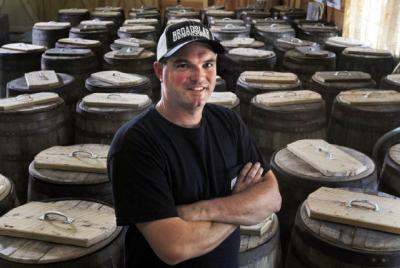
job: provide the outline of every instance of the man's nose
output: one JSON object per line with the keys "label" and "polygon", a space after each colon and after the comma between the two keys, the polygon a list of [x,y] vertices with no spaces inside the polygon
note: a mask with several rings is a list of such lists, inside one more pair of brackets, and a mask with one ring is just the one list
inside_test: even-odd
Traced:
{"label": "man's nose", "polygon": [[204,79],[205,75],[205,70],[200,66],[193,66],[191,74],[191,80],[194,81],[202,81],[200,80]]}

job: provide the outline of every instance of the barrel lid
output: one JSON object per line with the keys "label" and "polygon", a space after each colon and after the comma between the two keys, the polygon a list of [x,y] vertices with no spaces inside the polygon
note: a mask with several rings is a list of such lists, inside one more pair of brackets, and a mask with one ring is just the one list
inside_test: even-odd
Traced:
{"label": "barrel lid", "polygon": [[180,18],[176,19],[170,19],[167,21],[167,25],[169,25],[179,23],[184,21],[199,22],[200,24],[200,20],[199,19],[187,18]]}
{"label": "barrel lid", "polygon": [[24,75],[28,89],[39,89],[39,88],[44,90],[56,87],[60,85],[61,83],[55,71],[51,70],[40,70],[42,71],[37,71],[26,73]]}
{"label": "barrel lid", "polygon": [[296,83],[298,82],[298,78],[296,74],[292,73],[283,72],[265,71],[246,71],[241,73],[240,78],[243,81],[249,83],[274,83],[287,84]]}
{"label": "barrel lid", "polygon": [[322,72],[317,72],[313,75],[312,79],[323,83],[338,82],[359,82],[370,81],[371,77],[369,73],[367,73],[359,71],[326,71]]}
{"label": "barrel lid", "polygon": [[93,73],[92,72],[91,77],[110,84],[118,86],[132,86],[143,83],[145,77],[133,74],[120,72],[120,71],[111,70],[109,71],[104,71]]}
{"label": "barrel lid", "polygon": [[136,7],[131,8],[130,11],[135,11],[139,10],[146,11],[158,11],[157,7],[155,6],[147,5],[143,5],[138,8]]}
{"label": "barrel lid", "polygon": [[67,22],[58,22],[50,21],[48,22],[38,22],[34,24],[33,28],[36,29],[45,29],[43,30],[50,29],[66,29],[71,27],[71,23]]}
{"label": "barrel lid", "polygon": [[131,25],[127,26],[123,26],[119,28],[119,31],[122,32],[132,33],[147,32],[155,31],[155,27],[150,25]]}
{"label": "barrel lid", "polygon": [[365,89],[360,90],[358,89],[356,90],[343,91],[338,94],[337,99],[340,102],[345,103],[351,105],[383,105],[396,104],[400,104],[400,92],[393,90],[374,90]]}
{"label": "barrel lid", "polygon": [[231,40],[222,41],[219,43],[225,47],[245,47],[256,48],[260,48],[264,46],[264,43],[260,41],[256,41],[254,38],[242,37],[237,37]]}
{"label": "barrel lid", "polygon": [[76,45],[87,47],[94,47],[100,44],[100,41],[96,40],[83,39],[79,38],[62,38],[57,41],[57,42],[61,44],[65,44]]}
{"label": "barrel lid", "polygon": [[362,163],[352,156],[325,141],[321,139],[303,139],[291,143],[286,146],[289,151],[308,164],[325,176],[329,177],[346,176],[356,176],[367,170],[367,167]]}
{"label": "barrel lid", "polygon": [[261,94],[256,95],[252,101],[253,102],[261,106],[266,108],[280,106],[295,105],[313,103],[321,103],[322,99],[321,100],[321,95],[315,92],[308,90],[298,90],[294,91],[285,91],[269,92]]}
{"label": "barrel lid", "polygon": [[225,6],[223,5],[210,5],[212,6],[208,6],[202,9],[205,11],[212,10],[224,10],[225,8]]}
{"label": "barrel lid", "polygon": [[256,25],[271,24],[282,24],[290,26],[288,22],[286,20],[273,18],[269,17],[265,18],[257,18],[252,20],[252,24]]}
{"label": "barrel lid", "polygon": [[398,83],[400,84],[400,74],[390,74],[386,76],[386,79],[393,82]]}
{"label": "barrel lid", "polygon": [[121,16],[121,13],[116,11],[111,11],[104,10],[100,11],[95,11],[91,13],[92,16],[101,17],[114,17]]}
{"label": "barrel lid", "polygon": [[[270,230],[274,221],[277,221],[277,217],[275,213],[272,213],[272,214],[268,216],[263,220],[257,224],[249,226],[243,225],[240,226],[240,234],[242,235],[257,236],[261,237],[265,235],[264,234]],[[266,242],[265,240],[262,242]],[[243,250],[239,251],[242,252],[242,251]]]}
{"label": "barrel lid", "polygon": [[336,36],[334,37],[329,37],[326,42],[326,43],[330,44],[339,45],[345,47],[361,46],[365,46],[366,44],[361,41],[346,37],[342,37]]}
{"label": "barrel lid", "polygon": [[105,107],[126,108],[141,109],[144,107],[148,106],[151,102],[150,98],[146,95],[130,93],[94,93],[84,97],[82,101],[84,105],[98,107]]}
{"label": "barrel lid", "polygon": [[0,99],[0,111],[17,110],[25,109],[27,108],[31,108],[41,104],[49,104],[53,102],[61,99],[57,93],[47,92],[38,92],[40,93],[27,94],[19,95],[15,97],[7,98]]}
{"label": "barrel lid", "polygon": [[270,24],[268,25],[257,25],[255,26],[257,31],[264,32],[283,33],[290,32],[294,32],[294,29],[290,26],[282,24]]}
{"label": "barrel lid", "polygon": [[164,9],[167,11],[178,10],[193,10],[193,8],[188,6],[184,6],[179,4],[177,5],[172,6],[168,6]]}
{"label": "barrel lid", "polygon": [[218,19],[212,20],[210,24],[214,26],[218,26],[230,24],[237,25],[245,25],[244,21],[239,19],[225,18],[221,18],[223,19]]}
{"label": "barrel lid", "polygon": [[199,12],[197,11],[192,10],[188,10],[182,9],[184,10],[171,10],[168,14],[168,16],[180,17],[184,17],[199,16]]}
{"label": "barrel lid", "polygon": [[350,54],[356,55],[375,56],[392,56],[391,52],[387,50],[383,49],[377,49],[362,47],[347,47],[349,48],[345,48],[344,52]]}
{"label": "barrel lid", "polygon": [[230,92],[213,92],[207,102],[210,103],[222,106],[228,108],[232,108],[239,104],[239,100],[237,96],[234,93]]}
{"label": "barrel lid", "polygon": [[400,165],[400,144],[397,144],[390,147],[389,151],[389,155],[392,160],[399,165]]}
{"label": "barrel lid", "polygon": [[319,49],[318,47],[310,46],[299,46],[295,47],[295,50],[301,53],[302,55],[313,58],[325,58],[329,56],[329,51]]}
{"label": "barrel lid", "polygon": [[103,7],[96,7],[95,10],[98,11],[110,11],[114,12],[121,11],[124,9],[120,6],[105,6]]}
{"label": "barrel lid", "polygon": [[109,52],[104,55],[105,58],[122,59],[130,60],[135,59],[141,59],[150,58],[154,56],[154,53],[150,51],[144,50],[140,53],[139,54],[137,49],[144,49],[140,47],[124,47],[119,50]]}
{"label": "barrel lid", "polygon": [[154,41],[142,39],[135,38],[131,37],[133,38],[127,38],[117,39],[114,41],[116,44],[128,46],[138,47],[138,46],[146,48],[155,47],[156,45]]}
{"label": "barrel lid", "polygon": [[290,37],[286,36],[286,37],[279,38],[276,40],[276,44],[283,45],[292,48],[299,46],[318,46],[317,43],[306,40],[302,40],[294,37]]}
{"label": "barrel lid", "polygon": [[54,146],[43,151],[42,151],[35,156],[34,161],[35,168],[69,171],[89,172],[96,173],[107,173],[107,165],[106,163],[109,145],[93,144],[78,144],[80,145],[62,146]]}
{"label": "barrel lid", "polygon": [[247,57],[264,58],[268,58],[276,56],[275,55],[275,53],[271,51],[258,49],[248,48],[232,48],[228,53],[228,54],[233,55],[235,55]]}
{"label": "barrel lid", "polygon": [[99,25],[108,26],[116,24],[113,22],[115,21],[109,20],[102,20],[95,19],[91,20],[85,20],[80,22],[80,24],[85,25],[96,25],[94,26]]}
{"label": "barrel lid", "polygon": [[66,57],[71,56],[88,56],[92,55],[92,53],[90,49],[78,48],[80,49],[68,48],[53,48],[46,50],[44,54],[47,56],[62,56]]}
{"label": "barrel lid", "polygon": [[71,28],[71,30],[70,31],[74,33],[75,32],[79,32],[86,33],[104,31],[102,32],[108,31],[106,25],[99,25],[83,24],[79,24],[78,26]]}
{"label": "barrel lid", "polygon": [[133,7],[130,11],[129,15],[133,14],[148,15],[159,15],[159,11],[157,10],[149,10],[138,8],[140,9],[134,8]]}
{"label": "barrel lid", "polygon": [[84,14],[89,12],[89,10],[87,9],[71,8],[67,8],[69,9],[62,9],[58,10],[58,13],[63,14]]}
{"label": "barrel lid", "polygon": [[7,195],[8,196],[11,190],[11,185],[10,180],[1,174],[0,175],[0,201],[4,199]]}
{"label": "barrel lid", "polygon": [[2,48],[11,50],[15,51],[30,52],[42,52],[46,50],[45,46],[37,45],[22,43],[10,43],[2,46]]}
{"label": "barrel lid", "polygon": [[139,24],[154,25],[158,25],[159,23],[160,22],[156,19],[152,18],[137,18],[135,19],[128,19],[124,21],[124,25]]}
{"label": "barrel lid", "polygon": [[4,235],[23,238],[84,247],[89,247],[105,239],[117,230],[114,211],[112,208],[98,203],[87,201],[86,206],[79,206],[80,200],[67,200],[65,201],[41,202],[30,202],[21,206],[14,208],[0,218],[0,235]]}
{"label": "barrel lid", "polygon": [[303,30],[306,31],[318,31],[327,32],[338,31],[338,30],[337,26],[328,25],[321,23],[315,23],[309,24],[311,23],[306,23],[304,24],[300,24],[298,27]]}
{"label": "barrel lid", "polygon": [[214,9],[216,10],[208,10],[204,13],[208,16],[215,16],[222,17],[227,16],[227,17],[236,15],[234,11],[230,11],[226,10]]}
{"label": "barrel lid", "polygon": [[210,30],[213,32],[229,32],[238,33],[248,31],[248,29],[246,26],[231,24],[225,24],[227,25],[219,26],[211,26]]}

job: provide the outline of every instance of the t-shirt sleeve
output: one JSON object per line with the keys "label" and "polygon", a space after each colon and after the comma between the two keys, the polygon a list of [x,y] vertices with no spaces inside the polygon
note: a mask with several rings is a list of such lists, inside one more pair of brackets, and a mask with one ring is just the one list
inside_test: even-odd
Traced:
{"label": "t-shirt sleeve", "polygon": [[118,225],[128,225],[172,217],[178,216],[170,188],[158,157],[143,144],[138,143],[133,146],[131,150],[124,150],[109,156],[108,163],[108,172],[112,183],[113,197],[116,217]]}

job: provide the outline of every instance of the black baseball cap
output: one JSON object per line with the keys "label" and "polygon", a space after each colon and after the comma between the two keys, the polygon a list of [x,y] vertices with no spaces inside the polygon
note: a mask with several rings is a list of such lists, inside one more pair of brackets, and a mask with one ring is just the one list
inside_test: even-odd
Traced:
{"label": "black baseball cap", "polygon": [[186,45],[193,42],[202,42],[208,44],[212,48],[215,53],[220,54],[225,52],[224,47],[214,37],[211,32],[209,28],[198,22],[187,20],[174,24],[168,25],[160,37],[157,48],[157,61],[167,58],[171,56],[175,53],[181,48]]}

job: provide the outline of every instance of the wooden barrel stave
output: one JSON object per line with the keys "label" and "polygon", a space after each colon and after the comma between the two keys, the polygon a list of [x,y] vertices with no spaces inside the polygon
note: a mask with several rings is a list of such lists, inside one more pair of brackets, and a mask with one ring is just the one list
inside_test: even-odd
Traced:
{"label": "wooden barrel stave", "polygon": [[390,149],[386,153],[382,169],[380,176],[379,185],[379,190],[384,192],[390,194],[394,195],[398,197],[400,196],[400,166],[399,155],[398,151],[400,147],[400,145],[397,144],[389,148]]}
{"label": "wooden barrel stave", "polygon": [[58,40],[62,38],[68,37],[70,27],[66,28],[58,29],[40,29],[33,27],[32,32],[32,44],[38,45],[42,45],[48,48],[54,48],[57,41]]}
{"label": "wooden barrel stave", "polygon": [[15,188],[13,181],[4,176],[0,174],[0,216],[1,216],[6,213],[13,208],[19,205],[19,202],[16,195]]}

